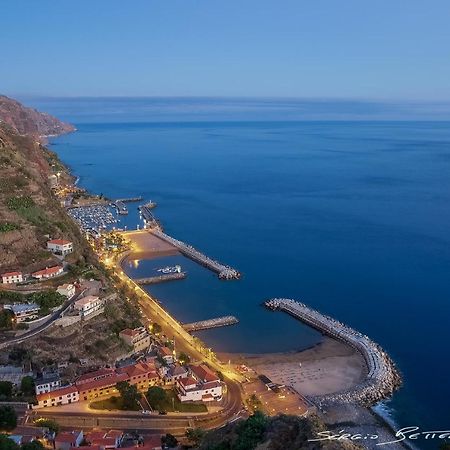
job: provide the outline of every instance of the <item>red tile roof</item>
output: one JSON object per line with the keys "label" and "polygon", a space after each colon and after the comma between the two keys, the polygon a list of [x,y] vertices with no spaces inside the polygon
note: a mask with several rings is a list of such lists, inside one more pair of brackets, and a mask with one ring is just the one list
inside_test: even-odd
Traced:
{"label": "red tile roof", "polygon": [[219,380],[219,379],[218,375],[214,372],[207,366],[204,364],[202,364],[198,366],[190,366],[191,371],[195,376],[198,379],[204,382],[207,382]]}
{"label": "red tile roof", "polygon": [[18,276],[22,275],[22,272],[14,271],[15,272],[10,272],[2,274],[1,276],[3,277]]}
{"label": "red tile roof", "polygon": [[98,370],[93,372],[89,372],[80,376],[76,379],[75,383],[77,386],[98,379],[103,378],[114,375],[115,371],[111,368],[102,368]]}
{"label": "red tile roof", "polygon": [[63,270],[63,267],[61,266],[56,266],[48,268],[32,273],[32,276],[36,277],[39,276],[52,275],[58,273],[58,272]]}
{"label": "red tile roof", "polygon": [[114,386],[116,384],[121,381],[128,381],[128,375],[124,373],[122,374],[115,374],[111,376],[78,385],[80,392],[84,392],[92,389],[105,388],[110,386]]}
{"label": "red tile roof", "polygon": [[67,240],[59,239],[53,239],[49,241],[48,240],[47,244],[63,245],[72,244],[72,242]]}
{"label": "red tile roof", "polygon": [[182,378],[178,380],[178,384],[179,383],[185,387],[185,388],[195,386],[197,385],[197,380],[191,377],[186,377],[188,378]]}
{"label": "red tile roof", "polygon": [[44,393],[36,395],[36,398],[38,401],[49,400],[53,398],[57,398],[57,397],[73,393],[77,393],[78,391],[77,387],[73,385],[69,385],[71,386],[66,386],[47,393]]}
{"label": "red tile roof", "polygon": [[173,352],[167,347],[160,347],[159,349],[159,353],[163,356],[173,356]]}
{"label": "red tile roof", "polygon": [[74,444],[75,446],[76,441],[79,436],[81,432],[82,431],[74,431],[70,432],[62,432],[57,435],[55,439],[55,445],[57,449],[58,447],[57,442],[66,443]]}

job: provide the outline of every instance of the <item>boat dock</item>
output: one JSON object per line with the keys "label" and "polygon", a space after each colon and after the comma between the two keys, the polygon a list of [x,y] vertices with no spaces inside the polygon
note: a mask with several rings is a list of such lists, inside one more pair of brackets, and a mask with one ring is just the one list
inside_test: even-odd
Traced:
{"label": "boat dock", "polygon": [[357,403],[364,406],[370,406],[390,396],[401,384],[401,378],[392,360],[382,348],[368,337],[336,320],[313,309],[304,304],[291,299],[279,298],[274,298],[263,303],[268,309],[284,311],[301,321],[323,333],[352,347],[362,355],[366,363],[368,372],[364,381],[350,389],[345,391],[312,398],[310,399],[320,407],[335,403]]}
{"label": "boat dock", "polygon": [[117,200],[111,204],[117,208],[118,214],[122,215],[126,215],[128,214],[128,210],[125,204],[121,200]]}
{"label": "boat dock", "polygon": [[150,232],[162,240],[177,248],[182,254],[207,268],[218,274],[219,279],[228,280],[238,279],[242,276],[237,270],[229,266],[220,263],[205,255],[189,245],[166,234],[158,228],[150,229]]}
{"label": "boat dock", "polygon": [[215,328],[236,324],[240,321],[236,317],[232,316],[226,316],[222,317],[206,320],[196,322],[182,325],[186,331],[190,332],[203,330]]}
{"label": "boat dock", "polygon": [[170,281],[177,280],[185,279],[187,275],[186,272],[177,272],[175,273],[171,273],[155,276],[144,278],[134,279],[133,281],[138,284],[141,285],[148,285],[166,282]]}

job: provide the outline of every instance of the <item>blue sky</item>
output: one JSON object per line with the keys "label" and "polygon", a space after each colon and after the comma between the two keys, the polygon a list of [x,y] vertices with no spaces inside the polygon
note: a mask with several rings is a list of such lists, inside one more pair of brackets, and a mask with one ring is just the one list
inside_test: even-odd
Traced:
{"label": "blue sky", "polygon": [[450,1],[414,0],[277,0],[220,0],[132,0],[127,2],[114,0],[23,0],[4,2],[2,6],[0,77],[0,91],[8,95],[121,96],[242,96],[332,98],[450,100]]}

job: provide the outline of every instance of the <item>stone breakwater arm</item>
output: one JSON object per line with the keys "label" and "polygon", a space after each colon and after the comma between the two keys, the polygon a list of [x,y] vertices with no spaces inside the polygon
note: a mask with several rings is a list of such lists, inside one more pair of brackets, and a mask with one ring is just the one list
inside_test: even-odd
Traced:
{"label": "stone breakwater arm", "polygon": [[355,403],[365,406],[369,406],[390,396],[401,384],[401,378],[393,362],[383,349],[366,336],[358,332],[336,320],[310,308],[304,304],[290,299],[277,298],[265,301],[264,305],[271,310],[282,310],[305,323],[315,328],[321,332],[341,341],[358,351],[363,357],[367,366],[367,376],[361,383],[348,390],[313,398],[311,399],[320,406],[332,403]]}
{"label": "stone breakwater arm", "polygon": [[239,279],[241,275],[236,269],[218,262],[200,252],[193,247],[166,234],[160,230],[156,229],[152,229],[151,232],[152,233],[159,238],[169,243],[178,249],[181,253],[211,270],[217,273],[220,279],[227,280]]}

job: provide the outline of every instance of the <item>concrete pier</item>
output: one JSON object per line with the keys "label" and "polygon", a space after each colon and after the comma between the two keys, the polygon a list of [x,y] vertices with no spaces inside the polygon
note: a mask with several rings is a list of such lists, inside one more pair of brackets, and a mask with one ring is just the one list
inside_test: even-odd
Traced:
{"label": "concrete pier", "polygon": [[126,215],[128,214],[128,210],[125,204],[120,200],[116,200],[116,201],[112,203],[117,209],[118,213],[121,215]]}
{"label": "concrete pier", "polygon": [[137,196],[139,197],[135,197],[127,198],[117,199],[116,202],[126,203],[137,202],[143,200],[143,197],[141,196]]}
{"label": "concrete pier", "polygon": [[196,322],[182,325],[185,330],[190,332],[209,329],[232,325],[237,323],[240,321],[236,317],[232,316],[226,316],[202,321]]}
{"label": "concrete pier", "polygon": [[268,309],[284,311],[324,334],[339,340],[352,347],[362,355],[367,366],[367,375],[364,381],[346,391],[310,398],[320,407],[333,403],[355,403],[365,406],[369,406],[391,396],[394,391],[401,385],[401,378],[393,362],[382,348],[368,337],[336,320],[308,307],[304,304],[290,299],[277,298],[266,301],[264,304]]}
{"label": "concrete pier", "polygon": [[151,229],[150,232],[162,240],[169,243],[179,250],[182,254],[209,269],[217,273],[220,279],[227,280],[239,279],[242,275],[237,270],[229,266],[220,263],[205,255],[189,245],[166,234],[158,229]]}
{"label": "concrete pier", "polygon": [[187,275],[186,272],[176,272],[178,273],[174,273],[164,274],[160,275],[151,277],[135,279],[133,281],[138,284],[141,285],[147,285],[154,284],[171,281],[174,280],[178,280],[185,279]]}

